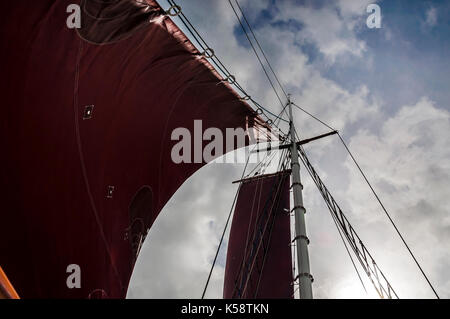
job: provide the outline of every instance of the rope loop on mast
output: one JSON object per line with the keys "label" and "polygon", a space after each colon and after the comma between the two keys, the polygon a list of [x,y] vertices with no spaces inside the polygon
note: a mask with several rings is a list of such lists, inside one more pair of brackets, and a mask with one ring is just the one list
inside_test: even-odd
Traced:
{"label": "rope loop on mast", "polygon": [[247,101],[251,100],[251,96],[247,95],[243,97],[242,96],[241,101]]}
{"label": "rope loop on mast", "polygon": [[300,236],[296,236],[292,241],[291,244],[295,244],[298,239],[302,239],[306,240],[306,241],[308,245],[310,244],[310,240],[307,236],[299,235]]}
{"label": "rope loop on mast", "polygon": [[181,14],[182,12],[181,6],[174,4],[176,5],[172,5],[166,12],[166,14],[172,17],[175,17]]}
{"label": "rope loop on mast", "polygon": [[302,277],[306,277],[310,278],[311,282],[314,282],[314,276],[313,278],[312,274],[308,273],[301,273],[299,274],[298,274],[294,280],[294,283]]}

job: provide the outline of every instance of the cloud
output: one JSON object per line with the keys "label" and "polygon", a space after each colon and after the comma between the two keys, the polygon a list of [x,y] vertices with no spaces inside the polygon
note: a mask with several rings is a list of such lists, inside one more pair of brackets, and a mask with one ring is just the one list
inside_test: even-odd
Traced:
{"label": "cloud", "polygon": [[[151,229],[142,249],[128,294],[128,298],[200,298],[211,266],[236,189],[236,185],[231,184],[234,173],[243,167],[235,167],[231,165],[210,164],[191,178],[173,197]],[[224,264],[222,260],[216,267],[210,284],[207,296],[221,297],[224,271]],[[218,183],[219,179],[225,183]]]}
{"label": "cloud", "polygon": [[[450,141],[444,132],[450,132],[450,112],[439,108],[427,97],[423,97],[414,105],[401,107],[395,116],[388,119],[380,126],[379,131],[371,133],[363,129],[351,139],[350,145],[364,170],[368,172],[373,185],[387,206],[393,218],[398,224],[420,261],[435,283],[448,292],[450,276],[439,273],[440,264],[450,258],[450,216],[448,212],[450,201],[448,194],[448,182],[450,178]],[[383,229],[388,230],[392,228],[359,175],[352,174],[346,194],[352,208],[352,214],[359,226],[369,234],[376,232],[387,234]],[[385,266],[391,274],[397,274],[391,278],[402,278],[406,281],[395,281],[403,296],[430,296],[429,291],[425,284],[423,289],[412,292],[405,277],[416,278],[422,286],[424,281],[395,234],[378,241],[388,252],[398,256],[393,260],[383,260]],[[346,164],[349,170],[354,170],[354,164],[348,158]],[[410,271],[404,272],[404,267]]]}
{"label": "cloud", "polygon": [[335,62],[336,58],[344,54],[350,54],[361,57],[366,50],[366,44],[362,41],[357,39],[355,32],[361,25],[363,21],[362,16],[366,13],[364,2],[346,1],[340,1],[334,6],[325,6],[318,8],[310,6],[302,6],[295,2],[287,1],[282,1],[278,6],[279,11],[275,18],[277,22],[299,21],[303,27],[297,34],[297,40],[301,43],[313,43],[317,46],[319,50],[331,63]]}
{"label": "cloud", "polygon": [[356,16],[360,16],[366,13],[366,10],[369,4],[372,4],[377,2],[378,1],[368,0],[351,1],[343,0],[338,0],[337,3],[337,7],[338,7],[340,11],[342,16],[346,18],[352,18]]}
{"label": "cloud", "polygon": [[426,13],[426,25],[430,26],[428,27],[432,27],[436,26],[438,18],[438,12],[436,8],[434,7],[432,7],[428,9]]}
{"label": "cloud", "polygon": [[[349,142],[351,148],[421,261],[442,294],[450,296],[450,276],[444,266],[449,264],[450,222],[448,212],[450,205],[447,192],[450,168],[449,113],[425,97],[413,104],[387,109],[382,98],[373,94],[368,86],[363,82],[353,91],[346,90],[343,85],[324,76],[318,66],[311,62],[302,45],[312,42],[329,65],[342,63],[342,58],[368,60],[373,53],[367,51],[366,43],[357,36],[359,28],[365,25],[367,4],[374,1],[349,1],[343,0],[318,6],[299,5],[296,1],[277,1],[275,9],[270,1],[241,1],[242,5],[250,20],[256,22],[264,11],[270,13],[265,22],[256,24],[255,31],[273,66],[296,103],[312,112],[341,131]],[[184,184],[167,205],[151,230],[139,257],[128,294],[128,298],[200,298],[236,189],[231,182],[240,178],[244,166],[211,164],[200,171]],[[321,176],[345,211],[379,264],[398,289],[400,296],[430,296],[429,291],[385,218],[337,139],[328,138],[307,146],[308,153]],[[237,21],[227,1],[180,0],[183,10],[223,62],[252,96],[275,113],[279,113],[281,108],[250,48],[236,36]],[[316,298],[367,297],[360,286],[323,201],[303,170],[308,231],[311,242],[311,266],[315,278],[314,289]],[[310,137],[328,130],[296,110],[296,125],[303,137]],[[225,245],[213,276],[207,297],[221,298],[223,282]],[[294,28],[285,26],[294,21]]]}

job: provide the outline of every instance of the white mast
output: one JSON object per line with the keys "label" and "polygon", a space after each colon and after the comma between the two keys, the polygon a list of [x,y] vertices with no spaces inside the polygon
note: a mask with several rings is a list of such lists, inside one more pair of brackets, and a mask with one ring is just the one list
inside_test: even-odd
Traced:
{"label": "white mast", "polygon": [[306,234],[306,227],[305,216],[306,210],[303,205],[303,197],[302,193],[303,187],[301,183],[300,168],[298,149],[295,132],[295,127],[293,119],[292,104],[289,97],[288,104],[289,108],[290,124],[291,154],[292,186],[294,200],[295,228],[296,237],[295,238],[297,253],[299,287],[300,295],[300,299],[313,299],[312,286],[313,277],[310,273],[310,268],[308,248],[309,240]]}

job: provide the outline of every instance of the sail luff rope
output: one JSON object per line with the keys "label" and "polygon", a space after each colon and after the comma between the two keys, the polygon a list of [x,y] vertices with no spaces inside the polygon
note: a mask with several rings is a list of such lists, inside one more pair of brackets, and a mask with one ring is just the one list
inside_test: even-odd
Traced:
{"label": "sail luff rope", "polygon": [[[210,48],[204,39],[183,12],[182,10],[178,16],[183,24],[188,30],[193,38],[200,46],[204,52]],[[247,93],[238,82],[237,79],[231,83],[234,86],[258,108],[266,112],[274,117],[274,120],[270,119],[265,113],[264,115],[273,122],[279,119],[276,114],[264,107],[250,96]],[[227,79],[234,77],[225,66],[218,57],[214,53],[214,56],[210,59],[213,63],[222,73]],[[173,6],[179,6],[172,0],[168,0],[168,3]],[[284,122],[288,123],[287,119],[279,118]],[[277,127],[280,131],[282,130],[278,127]]]}

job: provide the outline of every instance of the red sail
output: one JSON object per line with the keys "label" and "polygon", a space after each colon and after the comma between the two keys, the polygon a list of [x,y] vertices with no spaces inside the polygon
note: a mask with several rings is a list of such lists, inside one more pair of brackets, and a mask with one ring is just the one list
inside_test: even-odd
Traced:
{"label": "red sail", "polygon": [[292,264],[290,243],[289,184],[289,171],[275,174],[256,177],[246,180],[241,184],[234,214],[228,247],[224,287],[224,299],[292,299],[294,293],[293,289]]}
{"label": "red sail", "polygon": [[[171,159],[171,149],[177,142],[170,140],[174,128],[183,127],[193,132],[194,120],[203,120],[203,128],[246,128],[248,122],[258,125],[263,122],[216,72],[154,0],[147,0],[143,3],[131,0],[109,1],[49,0],[21,1],[1,1],[0,37],[1,101],[2,108],[0,142],[2,152],[0,180],[1,201],[0,226],[0,264],[22,298],[125,298],[130,278],[142,241],[161,210],[177,189],[205,163],[176,165]],[[67,28],[74,22],[70,4],[82,5],[82,28],[78,30]],[[81,289],[76,286],[77,270],[69,265],[79,265]]]}

